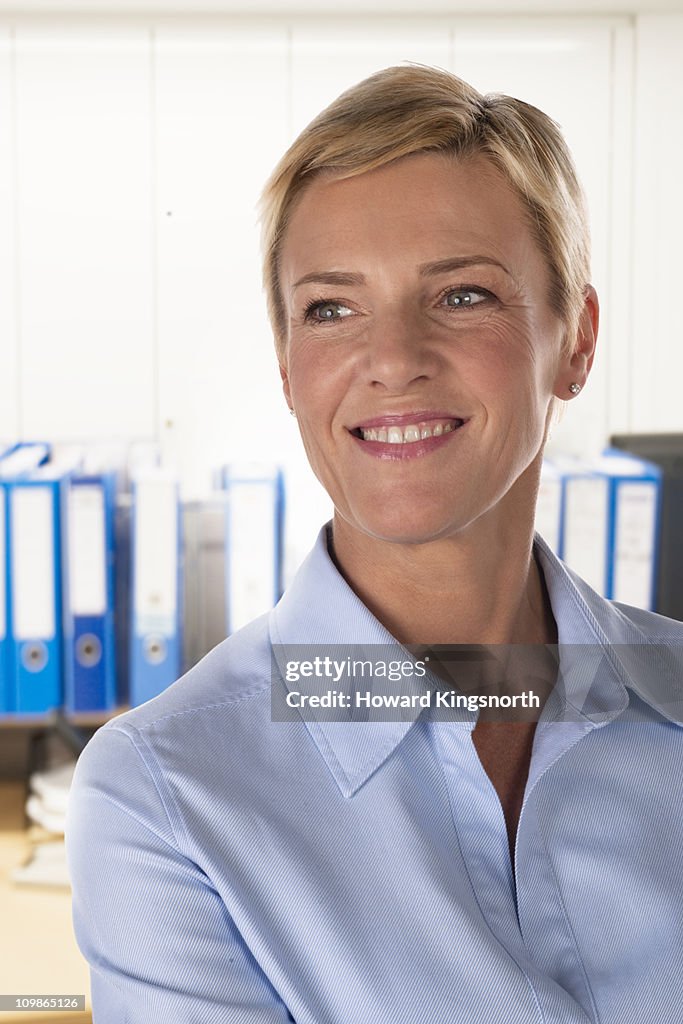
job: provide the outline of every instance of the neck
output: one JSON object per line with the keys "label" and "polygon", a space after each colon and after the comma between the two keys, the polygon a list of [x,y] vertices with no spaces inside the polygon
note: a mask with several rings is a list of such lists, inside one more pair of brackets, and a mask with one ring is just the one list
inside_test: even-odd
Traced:
{"label": "neck", "polygon": [[527,518],[507,516],[499,506],[450,538],[419,544],[392,543],[368,536],[335,515],[333,526],[333,557],[344,578],[381,623],[401,644],[552,644],[557,642],[556,628],[543,577],[533,555],[533,505]]}

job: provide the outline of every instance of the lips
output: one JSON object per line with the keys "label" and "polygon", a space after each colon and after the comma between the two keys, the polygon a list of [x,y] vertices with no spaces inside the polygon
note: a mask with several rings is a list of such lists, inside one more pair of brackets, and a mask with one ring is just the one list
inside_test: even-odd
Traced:
{"label": "lips", "polygon": [[389,414],[361,421],[350,431],[358,436],[358,430],[395,426],[402,427],[423,422],[428,423],[435,420],[446,421],[455,421],[463,418],[456,415],[451,411],[418,410],[400,414]]}
{"label": "lips", "polygon": [[382,460],[401,461],[419,458],[437,450],[452,440],[469,421],[465,418],[422,411],[417,413],[390,415],[367,420],[349,432],[361,451],[368,455]]}

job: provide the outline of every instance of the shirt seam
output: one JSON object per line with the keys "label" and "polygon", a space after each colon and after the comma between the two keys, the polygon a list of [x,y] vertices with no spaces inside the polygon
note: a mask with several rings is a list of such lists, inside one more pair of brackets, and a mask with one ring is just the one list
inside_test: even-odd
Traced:
{"label": "shirt seam", "polygon": [[[130,726],[126,729],[119,726],[113,726],[111,730],[121,733],[127,737],[148,773],[164,811],[175,842],[175,847],[133,814],[122,806],[123,810],[163,841],[172,849],[184,856],[188,856],[189,845],[187,841],[187,834],[176,804],[171,795],[163,784],[163,776],[155,754],[147,740],[138,729],[134,730],[138,733],[141,742],[145,744],[146,750],[153,764],[148,763],[147,757],[136,741],[134,736],[127,730],[134,727]],[[178,827],[174,826],[174,818],[185,840],[185,850],[183,850],[178,834]]]}
{"label": "shirt seam", "polygon": [[559,882],[552,859],[549,852],[545,836],[540,828],[539,831],[548,863],[555,883],[556,892],[560,905],[564,919],[572,939],[586,989],[590,999],[593,1018],[593,1024],[600,1024],[600,1017],[595,1000],[594,994],[586,971],[584,962],[580,952],[575,933],[570,920],[562,894]]}
{"label": "shirt seam", "polygon": [[[264,692],[270,685],[270,681],[266,680],[249,690],[242,692],[224,700],[213,703],[202,704],[161,715],[141,725],[129,725],[128,728],[134,728],[136,732],[140,734],[160,723],[170,719],[180,717],[202,711],[209,710],[243,702]],[[120,726],[120,731],[124,731]]]}
{"label": "shirt seam", "polygon": [[[454,814],[451,792],[442,758],[440,755],[437,759],[446,789],[451,820],[463,865],[470,885],[475,902],[488,931],[496,943],[507,955],[517,967],[526,982],[534,1000],[542,1024],[547,1024],[547,1019],[540,1002],[538,994],[527,972],[518,960],[497,935],[491,926],[486,915],[483,910],[474,884],[472,879],[466,857],[464,855]],[[437,731],[436,741],[440,748],[443,746]]]}
{"label": "shirt seam", "polygon": [[115,807],[131,818],[162,842],[166,846],[170,848],[173,852],[184,856],[178,845],[171,842],[162,835],[142,818],[119,800],[105,793],[101,793],[102,798],[106,800],[110,805]]}

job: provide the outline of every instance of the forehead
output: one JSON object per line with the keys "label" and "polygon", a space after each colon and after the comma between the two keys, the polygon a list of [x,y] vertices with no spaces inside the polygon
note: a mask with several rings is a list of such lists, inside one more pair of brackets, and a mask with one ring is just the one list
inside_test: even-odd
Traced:
{"label": "forehead", "polygon": [[477,254],[491,257],[503,264],[517,281],[532,274],[545,278],[545,263],[533,239],[524,205],[500,171],[482,155],[460,159],[440,154],[416,154],[366,173],[342,180],[326,176],[317,177],[299,198],[288,223],[281,252],[281,282],[285,299],[298,277],[316,270],[371,271],[380,267],[407,266],[432,260]]}

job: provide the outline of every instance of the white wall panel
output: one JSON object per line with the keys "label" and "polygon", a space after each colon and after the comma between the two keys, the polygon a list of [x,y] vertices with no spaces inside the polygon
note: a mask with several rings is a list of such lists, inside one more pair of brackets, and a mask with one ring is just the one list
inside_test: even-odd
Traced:
{"label": "white wall panel", "polygon": [[54,439],[113,436],[149,436],[155,430],[155,369],[152,272],[149,38],[145,28],[98,24],[25,24],[16,29],[17,95],[22,372],[20,396],[24,433]]}
{"label": "white wall panel", "polygon": [[16,314],[15,235],[15,191],[13,125],[12,37],[9,26],[0,26],[0,442],[15,440],[21,431],[18,395],[19,352]]}
{"label": "white wall panel", "polygon": [[683,326],[680,309],[683,273],[683,192],[681,188],[683,160],[683,14],[666,16],[647,16],[638,19],[635,133],[635,199],[633,291],[633,318],[635,342],[633,347],[631,405],[632,426],[635,431],[683,431],[683,402],[681,398],[681,381],[683,377]]}
{"label": "white wall panel", "polygon": [[285,405],[262,291],[256,204],[262,186],[287,143],[287,35],[285,26],[269,28],[228,24],[205,27],[189,24],[160,26],[155,36],[156,145],[158,180],[156,203],[158,231],[160,366],[160,435],[173,433],[175,452],[183,476],[185,497],[200,496],[209,489],[211,467],[235,459],[284,460],[295,439]]}
{"label": "white wall panel", "polygon": [[295,135],[318,113],[344,90],[381,68],[407,61],[423,63],[448,68],[451,60],[451,33],[448,21],[430,18],[417,23],[393,19],[384,21],[360,20],[354,22],[314,21],[295,23],[292,28],[292,130]]}
{"label": "white wall panel", "polygon": [[608,434],[628,432],[631,428],[631,406],[630,397],[632,390],[631,367],[634,343],[632,296],[633,206],[634,86],[635,31],[633,24],[614,29],[612,54],[611,181],[607,287],[601,297],[604,311],[600,342],[603,359],[607,367],[608,405]]}
{"label": "white wall panel", "polygon": [[[558,121],[573,153],[588,200],[592,228],[593,279],[600,296],[608,296],[612,122],[612,25],[584,20],[568,21],[546,19],[538,22],[521,19],[502,21],[498,19],[476,24],[458,23],[454,43],[454,71],[484,92],[500,91],[530,102]],[[553,429],[553,446],[566,451],[596,451],[603,445],[608,429],[608,381],[611,345],[609,308],[604,308],[598,353],[586,392],[568,408],[562,422]]]}
{"label": "white wall panel", "polygon": [[[272,17],[278,15],[284,18],[292,15],[313,17],[338,12],[340,5],[334,0],[202,0],[200,5],[194,0],[0,0],[0,11],[59,15],[74,12],[90,12],[99,14],[136,15],[156,12],[163,14],[196,15],[198,6],[205,13]],[[619,14],[642,11],[680,12],[680,0],[598,0],[530,0],[476,0],[477,13],[495,16],[516,16],[528,14],[551,16],[582,14],[594,17],[596,11]],[[350,16],[363,17],[369,15],[388,17],[398,15],[423,19],[427,14],[470,15],[475,5],[474,0],[432,0],[418,7],[417,0],[345,0],[344,11]]]}

